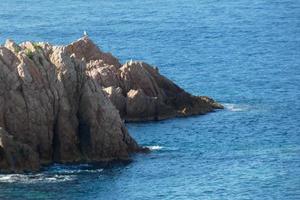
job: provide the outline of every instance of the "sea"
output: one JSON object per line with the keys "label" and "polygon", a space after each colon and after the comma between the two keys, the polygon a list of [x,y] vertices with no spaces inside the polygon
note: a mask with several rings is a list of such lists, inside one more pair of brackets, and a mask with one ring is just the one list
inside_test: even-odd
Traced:
{"label": "sea", "polygon": [[102,50],[111,52],[123,62],[131,59],[144,61],[158,67],[161,73],[192,94],[210,96],[224,105],[225,109],[204,115],[166,120],[156,122],[130,123],[126,124],[131,134],[138,143],[151,149],[151,154],[132,154],[132,162],[96,166],[89,164],[67,165],[56,164],[45,167],[40,173],[22,174],[0,174],[0,199],[56,199],[151,200],[157,199],[170,200],[261,200],[300,200],[300,194],[300,0],[110,0],[0,0],[0,43],[4,43],[8,37],[19,43],[23,41],[44,41],[54,44],[67,44],[81,37],[85,30],[89,36]]}

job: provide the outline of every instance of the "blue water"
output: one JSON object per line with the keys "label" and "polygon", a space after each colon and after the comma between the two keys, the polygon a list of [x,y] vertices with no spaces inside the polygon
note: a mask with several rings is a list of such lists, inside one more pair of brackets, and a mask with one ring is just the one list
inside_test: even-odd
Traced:
{"label": "blue water", "polygon": [[123,62],[132,59],[144,60],[159,67],[161,73],[167,76],[191,93],[211,96],[225,105],[227,109],[202,116],[167,120],[158,122],[127,124],[131,133],[140,144],[153,147],[152,154],[134,155],[132,163],[97,168],[87,165],[64,166],[55,165],[38,174],[26,175],[0,175],[0,199],[168,199],[239,199],[300,199],[300,11],[300,1],[294,0],[187,0],[183,1],[165,0],[150,1],[126,0],[103,1],[55,0],[32,1],[16,0],[0,0],[0,42],[4,42],[7,37],[20,42],[25,40],[44,41],[61,44],[66,44],[80,37],[85,30],[101,48],[118,56]]}

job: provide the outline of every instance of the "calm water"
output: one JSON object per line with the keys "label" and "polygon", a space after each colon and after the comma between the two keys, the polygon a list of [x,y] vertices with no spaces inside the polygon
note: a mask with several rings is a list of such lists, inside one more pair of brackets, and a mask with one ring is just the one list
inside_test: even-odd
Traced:
{"label": "calm water", "polygon": [[31,1],[16,0],[0,0],[0,40],[2,44],[8,37],[20,42],[25,40],[44,41],[61,44],[66,44],[80,37],[85,30],[102,49],[112,52],[123,61],[134,59],[144,60],[159,67],[161,72],[192,93],[212,96],[226,106],[225,110],[201,116],[146,123],[128,124],[129,130],[141,145],[152,146],[153,152],[148,155],[135,155],[131,164],[102,168],[86,165],[68,166],[54,165],[42,173],[30,175],[0,175],[0,199],[152,199],[300,199],[300,11],[300,1],[294,0],[223,0],[189,0],[181,1],[167,0],[147,1],[129,0],[101,1],[55,0]]}

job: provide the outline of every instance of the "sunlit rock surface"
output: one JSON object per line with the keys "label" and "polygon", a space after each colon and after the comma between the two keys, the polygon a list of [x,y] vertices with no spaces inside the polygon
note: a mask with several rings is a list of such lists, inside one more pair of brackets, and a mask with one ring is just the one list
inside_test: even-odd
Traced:
{"label": "sunlit rock surface", "polygon": [[129,121],[159,120],[171,117],[204,114],[223,107],[208,97],[199,97],[191,95],[160,74],[157,69],[143,62],[132,61],[121,65],[117,58],[108,53],[104,53],[86,36],[66,46],[54,46],[47,43],[41,43],[25,42],[19,45],[8,39],[4,46],[0,46],[0,170],[6,172],[38,171],[41,165],[56,162],[66,163],[75,162],[87,162],[108,161],[116,159],[129,159],[130,153],[144,151],[129,135],[122,119]]}

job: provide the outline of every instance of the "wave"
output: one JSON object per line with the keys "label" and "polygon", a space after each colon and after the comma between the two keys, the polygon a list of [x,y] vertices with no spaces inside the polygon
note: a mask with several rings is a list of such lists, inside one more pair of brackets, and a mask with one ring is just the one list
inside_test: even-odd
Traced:
{"label": "wave", "polygon": [[74,170],[70,169],[61,169],[63,170],[55,171],[55,173],[60,174],[72,174],[87,173],[96,173],[101,172],[104,170],[102,169],[72,169]]}
{"label": "wave", "polygon": [[103,169],[101,168],[96,168],[91,165],[88,164],[70,165],[54,164],[54,165],[47,167],[43,169],[43,172],[34,174],[35,173],[29,174],[4,174],[0,175],[0,183],[21,183],[25,184],[46,183],[53,183],[69,181],[76,179],[77,175],[84,173],[99,173],[103,171]]}
{"label": "wave", "polygon": [[152,146],[145,146],[148,148],[152,151],[161,151],[159,150],[168,151],[177,151],[180,149],[176,147],[170,147],[155,145]]}
{"label": "wave", "polygon": [[146,146],[148,149],[149,147],[149,149],[154,151],[155,150],[160,150],[164,148],[164,147],[157,145],[153,145],[155,146]]}
{"label": "wave", "polygon": [[65,174],[76,174],[84,172],[92,173],[97,172],[101,172],[104,170],[101,168],[96,168],[92,165],[88,164],[68,165],[58,164],[53,164],[53,165],[45,169],[48,171],[52,173]]}
{"label": "wave", "polygon": [[36,183],[54,183],[68,181],[72,180],[76,177],[73,175],[61,175],[55,174],[57,175],[50,175],[44,174],[40,173],[42,174],[36,174],[32,175],[26,174],[14,174],[0,175],[0,182],[5,183],[16,183],[14,182],[21,183],[29,184]]}
{"label": "wave", "polygon": [[246,111],[250,109],[250,106],[248,105],[235,104],[229,103],[225,103],[223,104],[225,108],[226,109],[232,112],[241,112]]}

